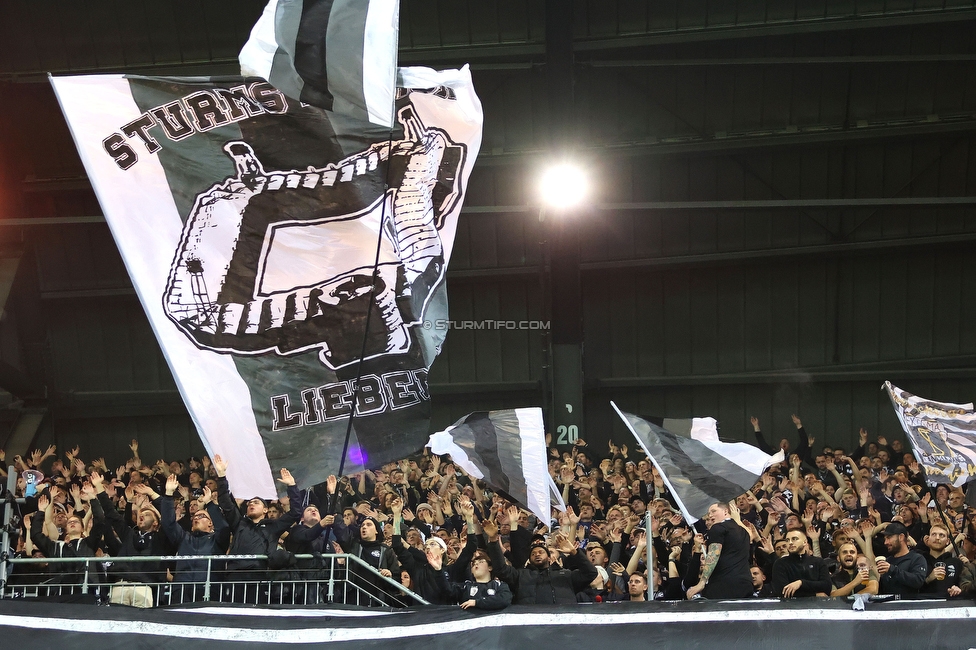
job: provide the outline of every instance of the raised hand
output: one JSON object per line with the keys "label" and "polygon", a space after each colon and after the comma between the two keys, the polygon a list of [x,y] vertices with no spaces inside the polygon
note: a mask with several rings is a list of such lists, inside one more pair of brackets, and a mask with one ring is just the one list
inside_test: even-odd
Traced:
{"label": "raised hand", "polygon": [[576,548],[576,547],[572,540],[562,533],[556,533],[553,537],[554,547],[560,552],[567,555],[571,554]]}
{"label": "raised hand", "polygon": [[466,522],[474,522],[474,513],[475,511],[474,506],[469,499],[465,499],[459,502],[458,510]]}
{"label": "raised hand", "polygon": [[887,441],[885,436],[878,436],[878,444],[881,446],[887,447],[888,445]]}
{"label": "raised hand", "polygon": [[278,480],[287,486],[291,487],[296,485],[296,481],[290,472],[287,468],[282,467],[280,470],[280,477]]}
{"label": "raised hand", "polygon": [[401,498],[399,496],[390,503],[390,508],[394,516],[399,518],[403,510],[404,504]]}
{"label": "raised hand", "polygon": [[567,507],[566,513],[568,520],[569,525],[573,528],[577,526],[580,520],[579,516],[572,507]]}
{"label": "raised hand", "polygon": [[[51,501],[47,495],[42,495],[38,498],[37,505],[39,511],[43,512],[47,510],[51,505]],[[28,516],[25,520],[30,518]]]}
{"label": "raised hand", "polygon": [[213,461],[213,465],[219,478],[226,476],[226,472],[228,467],[228,463],[219,455],[215,455]]}
{"label": "raised hand", "polygon": [[560,470],[560,479],[563,484],[570,483],[574,480],[574,476],[573,469],[567,465],[564,465]]}
{"label": "raised hand", "polygon": [[136,439],[132,439],[129,445],[129,447],[132,452],[134,457],[138,457],[138,453],[139,445],[138,441]]}
{"label": "raised hand", "polygon": [[495,521],[489,519],[485,519],[481,525],[483,530],[486,536],[490,539],[496,537],[498,533],[498,526]]}
{"label": "raised hand", "polygon": [[868,438],[868,433],[865,428],[861,427],[859,430],[859,446],[863,447],[866,445]]}
{"label": "raised hand", "polygon": [[610,564],[610,574],[617,576],[622,576],[625,572],[625,568],[619,561],[614,563]]}
{"label": "raised hand", "polygon": [[150,486],[144,483],[140,483],[134,485],[133,489],[135,493],[145,495],[147,496],[153,493],[154,491]]}
{"label": "raised hand", "polygon": [[165,490],[167,496],[172,496],[179,486],[179,482],[177,477],[172,473],[166,480]]}
{"label": "raised hand", "polygon": [[791,418],[794,424],[798,429],[802,427],[802,423],[800,419],[796,414],[791,414]]}
{"label": "raised hand", "polygon": [[337,479],[335,475],[330,475],[327,479],[327,490],[329,494],[335,494],[337,487]]}
{"label": "raised hand", "polygon": [[755,431],[759,431],[760,429],[760,424],[758,418],[754,416],[753,415],[750,419],[751,426],[752,425],[753,426]]}

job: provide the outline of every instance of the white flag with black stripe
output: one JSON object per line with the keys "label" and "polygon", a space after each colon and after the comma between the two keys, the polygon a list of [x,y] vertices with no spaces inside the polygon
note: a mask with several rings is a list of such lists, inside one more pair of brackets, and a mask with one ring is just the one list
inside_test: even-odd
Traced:
{"label": "white flag with black stripe", "polygon": [[431,435],[427,445],[434,454],[450,454],[453,461],[468,473],[532,511],[542,522],[548,524],[550,520],[550,478],[547,467],[547,454],[542,410],[536,407],[472,413],[459,420],[446,430]]}
{"label": "white flag with black stripe", "polygon": [[393,126],[394,99],[396,75],[399,1],[395,0],[270,0],[253,29],[239,56],[243,76],[263,78],[292,99],[389,128]]}
{"label": "white flag with black stripe", "polygon": [[688,419],[688,435],[682,435],[669,430],[657,423],[665,421],[654,418],[645,418],[623,412],[611,401],[613,407],[660,473],[686,519],[693,523],[706,514],[710,505],[717,502],[728,502],[752,488],[764,470],[773,463],[782,462],[784,455],[782,450],[773,457],[746,443],[724,443],[715,438],[697,438],[689,433],[693,430]]}

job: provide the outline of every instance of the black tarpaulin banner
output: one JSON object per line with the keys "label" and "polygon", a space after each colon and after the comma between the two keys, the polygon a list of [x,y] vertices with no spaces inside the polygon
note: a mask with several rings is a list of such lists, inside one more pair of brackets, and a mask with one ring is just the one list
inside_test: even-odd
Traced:
{"label": "black tarpaulin banner", "polygon": [[791,601],[627,603],[543,607],[513,606],[498,613],[479,613],[452,607],[431,607],[405,610],[293,609],[204,606],[166,610],[146,610],[124,607],[0,600],[0,632],[7,648],[99,648],[103,650],[157,648],[223,650],[281,645],[305,647],[448,650],[462,648],[584,648],[671,647],[713,649],[781,650],[785,647],[859,648],[864,647],[969,648],[976,637],[976,609],[971,601],[898,601],[868,604],[864,611],[856,611],[844,600],[808,599]]}

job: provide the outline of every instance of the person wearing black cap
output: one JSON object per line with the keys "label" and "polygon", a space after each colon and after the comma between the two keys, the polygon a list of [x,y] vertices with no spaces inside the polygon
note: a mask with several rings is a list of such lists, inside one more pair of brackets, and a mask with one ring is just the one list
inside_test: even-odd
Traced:
{"label": "person wearing black cap", "polygon": [[[278,519],[267,518],[268,502],[259,496],[246,501],[246,516],[243,516],[230,490],[226,477],[227,463],[217,454],[212,462],[217,473],[218,499],[219,507],[233,534],[229,555],[269,555],[276,550],[278,541],[282,533],[296,523],[302,514],[294,508]],[[230,560],[227,564],[228,572],[232,572],[228,579],[234,582],[252,582],[267,580],[268,560]],[[291,502],[297,504],[301,501],[293,475],[283,467],[280,471],[280,481],[288,486]],[[256,592],[247,588],[234,590],[234,595],[253,603]]]}
{"label": "person wearing black cap", "polygon": [[569,604],[577,602],[577,593],[587,588],[599,574],[584,553],[578,551],[574,542],[561,533],[554,534],[557,550],[563,554],[563,567],[551,565],[548,549],[544,538],[540,535],[533,536],[530,546],[528,566],[517,568],[505,563],[504,550],[499,541],[497,524],[491,520],[481,523],[488,540],[488,552],[498,577],[508,583],[514,592],[516,604]]}
{"label": "person wearing black cap", "polygon": [[903,524],[896,522],[888,525],[883,532],[885,545],[888,551],[886,559],[877,561],[878,572],[880,576],[880,594],[898,594],[903,595],[919,593],[929,573],[925,558],[919,553],[911,552],[907,542],[908,530]]}

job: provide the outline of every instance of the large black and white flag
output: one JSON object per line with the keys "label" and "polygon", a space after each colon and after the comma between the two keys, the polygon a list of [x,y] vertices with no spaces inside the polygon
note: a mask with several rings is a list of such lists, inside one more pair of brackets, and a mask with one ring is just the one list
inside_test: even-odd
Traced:
{"label": "large black and white flag", "polygon": [[56,78],[52,81],[87,171],[141,301],[207,449],[230,460],[229,477],[236,494],[274,495],[272,472],[285,465],[303,485],[318,483],[337,471],[349,414],[355,414],[349,463],[377,465],[422,449],[429,430],[428,368],[441,348],[445,332],[423,324],[448,317],[445,276],[466,184],[481,142],[482,112],[467,69],[439,72],[411,67],[400,71],[395,130],[383,129],[289,99],[265,80],[250,78],[192,79],[98,76]]}
{"label": "large black and white flag", "polygon": [[957,487],[976,479],[976,414],[973,403],[960,404],[937,402],[916,396],[893,385],[889,382],[884,383],[899,421],[906,433],[916,458],[924,469],[928,485],[948,484]]}
{"label": "large black and white flag", "polygon": [[399,0],[270,0],[240,53],[241,75],[264,78],[290,98],[386,127],[392,126],[396,73]]}
{"label": "large black and white flag", "polygon": [[673,432],[656,423],[657,418],[645,418],[623,412],[611,401],[613,407],[660,473],[688,522],[695,522],[706,514],[710,505],[717,502],[728,502],[752,488],[764,470],[773,463],[782,462],[784,455],[782,450],[773,457],[746,443],[726,443],[719,441],[717,437],[694,437],[691,433],[696,429],[690,419],[676,428],[687,429],[689,436]]}
{"label": "large black and white flag", "polygon": [[[427,445],[434,454],[450,454],[453,460],[468,473],[532,511],[540,521],[548,525],[551,517],[552,478],[549,474],[543,415],[540,408],[514,409],[472,413],[459,420],[446,430],[431,435]],[[557,503],[565,509],[560,495],[555,491]]]}

